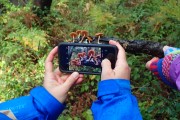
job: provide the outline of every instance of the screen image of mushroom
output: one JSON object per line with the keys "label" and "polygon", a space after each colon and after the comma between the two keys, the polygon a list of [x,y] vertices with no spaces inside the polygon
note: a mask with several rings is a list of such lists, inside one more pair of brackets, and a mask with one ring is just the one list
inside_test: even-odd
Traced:
{"label": "screen image of mushroom", "polygon": [[75,58],[76,62],[76,65],[79,66],[81,65],[81,62],[79,58]]}
{"label": "screen image of mushroom", "polygon": [[70,61],[70,65],[76,65],[76,60],[74,59]]}
{"label": "screen image of mushroom", "polygon": [[77,55],[80,60],[81,64],[81,65],[85,65],[86,63],[87,57],[85,52],[81,52],[83,53],[78,53],[78,55]]}
{"label": "screen image of mushroom", "polygon": [[86,60],[87,58],[86,52],[82,52],[83,59]]}
{"label": "screen image of mushroom", "polygon": [[81,62],[82,60],[83,62],[83,53],[78,53],[78,55],[77,55]]}
{"label": "screen image of mushroom", "polygon": [[78,70],[78,68],[81,64],[81,62],[79,58],[76,58],[70,61],[71,67],[68,68],[71,70]]}
{"label": "screen image of mushroom", "polygon": [[91,49],[91,50],[88,51],[88,60],[86,61],[90,61],[91,59],[91,57],[92,59],[95,54],[95,51]]}
{"label": "screen image of mushroom", "polygon": [[97,56],[99,57],[96,57],[96,53],[94,49],[93,51],[92,49],[88,51],[88,58],[84,64],[84,65],[94,67],[92,68],[101,67],[101,62],[99,58],[101,57]]}
{"label": "screen image of mushroom", "polygon": [[74,59],[70,61],[69,71],[70,70],[76,70],[77,68],[76,64],[76,60]]}
{"label": "screen image of mushroom", "polygon": [[98,66],[101,66],[101,55],[95,55],[97,56],[93,56],[94,64]]}

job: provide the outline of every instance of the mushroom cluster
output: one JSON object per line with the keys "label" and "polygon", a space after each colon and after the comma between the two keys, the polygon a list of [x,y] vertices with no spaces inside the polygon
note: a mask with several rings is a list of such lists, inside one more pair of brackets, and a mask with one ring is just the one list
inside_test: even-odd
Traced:
{"label": "mushroom cluster", "polygon": [[80,66],[82,65],[87,66],[92,66],[90,67],[96,66],[97,67],[101,65],[101,55],[98,54],[97,56],[95,50],[91,49],[86,52],[88,53],[84,52],[81,52],[77,54],[77,57],[71,60],[71,65]]}
{"label": "mushroom cluster", "polygon": [[84,30],[77,30],[76,32],[72,32],[70,33],[70,37],[71,37],[73,42],[76,42],[83,43],[83,41],[87,41],[84,43],[88,43],[86,42],[91,43],[95,40],[97,40],[97,43],[100,44],[99,40],[100,42],[100,38],[104,37],[103,36],[103,33],[96,33],[94,37],[90,36],[89,35],[88,31]]}

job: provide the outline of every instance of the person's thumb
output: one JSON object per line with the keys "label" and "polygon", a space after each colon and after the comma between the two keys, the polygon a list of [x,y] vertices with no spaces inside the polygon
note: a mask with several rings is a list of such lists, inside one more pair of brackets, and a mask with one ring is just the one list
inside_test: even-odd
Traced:
{"label": "person's thumb", "polygon": [[153,58],[149,61],[146,63],[146,68],[150,70],[150,67],[152,63],[159,60],[159,58],[155,57]]}
{"label": "person's thumb", "polygon": [[68,91],[71,87],[77,80],[79,77],[79,73],[77,72],[73,72],[66,80],[64,83],[65,88],[63,89],[66,89]]}
{"label": "person's thumb", "polygon": [[107,76],[112,72],[111,63],[108,59],[104,59],[101,64],[102,68],[101,80],[109,79],[110,76]]}

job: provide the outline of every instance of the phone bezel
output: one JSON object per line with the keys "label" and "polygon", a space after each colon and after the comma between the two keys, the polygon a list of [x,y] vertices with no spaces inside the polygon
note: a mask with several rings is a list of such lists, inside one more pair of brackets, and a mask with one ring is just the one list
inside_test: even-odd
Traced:
{"label": "phone bezel", "polygon": [[[58,47],[58,53],[59,67],[60,71],[66,73],[71,73],[75,71],[71,70],[64,70],[63,65],[61,63],[61,57],[62,51],[60,51],[60,46],[67,45],[68,46],[72,46],[87,47],[96,47],[107,48],[108,47],[114,49],[115,53],[115,62],[117,59],[118,50],[117,47],[113,45],[103,44],[92,44],[78,43],[71,43],[63,42],[59,44]],[[91,71],[87,72],[82,71],[84,72],[80,71],[77,71],[81,74],[91,74],[98,75],[102,73],[100,72],[89,72]]]}

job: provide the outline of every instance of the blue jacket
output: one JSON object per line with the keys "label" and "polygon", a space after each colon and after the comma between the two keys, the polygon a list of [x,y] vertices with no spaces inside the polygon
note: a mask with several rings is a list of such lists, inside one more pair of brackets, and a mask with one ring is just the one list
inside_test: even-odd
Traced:
{"label": "blue jacket", "polygon": [[98,96],[97,94],[98,100],[94,102],[91,108],[93,114],[94,120],[142,120],[142,118],[138,107],[138,103],[135,97],[131,93],[130,82],[129,80],[119,79],[114,80],[114,79],[107,80],[101,81],[98,85]]}
{"label": "blue jacket", "polygon": [[[94,102],[91,108],[93,115],[95,120],[140,120],[142,119],[141,115],[139,111],[138,104],[136,99],[131,93],[130,85],[130,81],[126,80],[123,80],[118,79],[114,80],[109,80],[101,81],[98,86],[98,100]],[[30,120],[34,119],[43,120],[56,120],[60,114],[61,114],[65,107],[66,106],[59,102],[44,88],[42,87],[38,87],[33,89],[32,89],[29,96],[25,96],[11,100],[5,102],[0,104],[0,111],[3,110],[11,110],[14,114],[18,120]],[[5,116],[4,115],[0,113],[0,118],[5,118]]]}

